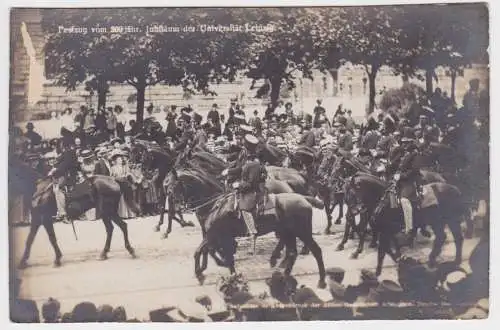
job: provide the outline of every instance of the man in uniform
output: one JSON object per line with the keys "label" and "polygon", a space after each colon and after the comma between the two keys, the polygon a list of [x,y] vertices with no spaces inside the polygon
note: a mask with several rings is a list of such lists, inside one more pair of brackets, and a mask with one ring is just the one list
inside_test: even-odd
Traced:
{"label": "man in uniform", "polygon": [[244,138],[245,144],[248,151],[248,159],[242,168],[241,179],[238,189],[239,193],[239,208],[248,231],[248,234],[253,238],[254,246],[254,255],[255,253],[255,243],[257,232],[254,216],[258,214],[259,206],[262,204],[265,191],[265,181],[267,177],[267,172],[265,168],[261,163],[255,151],[259,141],[254,135],[247,134]]}
{"label": "man in uniform", "polygon": [[404,137],[402,140],[404,144],[404,154],[401,159],[398,173],[395,174],[394,178],[396,182],[403,211],[405,224],[405,231],[407,242],[414,232],[413,213],[412,201],[417,202],[421,195],[421,180],[420,167],[418,163],[418,148],[414,140],[408,137]]}
{"label": "man in uniform", "polygon": [[54,178],[54,183],[53,188],[57,206],[57,212],[56,219],[66,221],[66,212],[65,208],[66,204],[66,197],[63,190],[65,188],[68,190],[72,188],[76,183],[79,171],[81,173],[80,165],[78,159],[75,147],[72,144],[68,145],[63,145],[64,150],[62,152],[57,164],[48,174],[48,176]]}

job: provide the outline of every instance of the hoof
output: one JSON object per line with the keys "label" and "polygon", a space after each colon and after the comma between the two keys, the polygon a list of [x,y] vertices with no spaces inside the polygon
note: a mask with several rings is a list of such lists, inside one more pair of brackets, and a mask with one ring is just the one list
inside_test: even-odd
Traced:
{"label": "hoof", "polygon": [[159,232],[160,230],[160,225],[158,225],[154,227],[154,232]]}
{"label": "hoof", "polygon": [[325,289],[327,286],[326,282],[323,280],[319,280],[317,286],[320,289]]}
{"label": "hoof", "polygon": [[341,244],[337,246],[336,251],[340,251],[344,250],[344,245]]}
{"label": "hoof", "polygon": [[276,266],[277,262],[277,258],[271,258],[270,261],[270,267],[273,268]]}
{"label": "hoof", "polygon": [[428,264],[430,268],[436,268],[437,264],[436,260],[429,260]]}
{"label": "hoof", "polygon": [[377,276],[377,277],[381,275],[382,270],[377,268],[375,275]]}
{"label": "hoof", "polygon": [[28,267],[27,261],[25,260],[23,260],[19,263],[18,268],[19,269],[24,269]]}
{"label": "hoof", "polygon": [[190,221],[186,221],[188,222],[185,222],[180,226],[185,227],[195,227],[194,223]]}
{"label": "hoof", "polygon": [[61,266],[61,260],[62,259],[58,258],[54,261],[54,267],[56,267],[56,268]]}
{"label": "hoof", "polygon": [[169,233],[165,233],[160,237],[163,239],[167,239],[169,235]]}
{"label": "hoof", "polygon": [[278,267],[284,269],[282,268],[286,268],[287,264],[287,260],[285,258],[279,265]]}
{"label": "hoof", "polygon": [[341,219],[337,219],[335,222],[336,225],[340,225],[341,223]]}
{"label": "hoof", "polygon": [[330,229],[328,228],[329,229],[325,229],[323,233],[325,234],[323,235],[330,235],[331,233]]}
{"label": "hoof", "polygon": [[309,254],[309,250],[305,247],[303,247],[300,252],[300,255],[307,255]]}
{"label": "hoof", "polygon": [[371,248],[377,248],[378,244],[377,246],[377,243],[372,243],[368,246]]}
{"label": "hoof", "polygon": [[108,258],[107,253],[103,252],[100,254],[100,255],[99,259],[102,260],[107,260]]}
{"label": "hoof", "polygon": [[135,255],[135,250],[133,248],[129,248],[131,249],[128,249],[128,251],[130,255],[132,258],[132,259],[136,259],[137,257],[136,253]]}
{"label": "hoof", "polygon": [[199,285],[203,285],[205,280],[205,274],[204,276],[201,272],[200,274],[197,274],[196,277],[199,283]]}
{"label": "hoof", "polygon": [[350,259],[358,259],[359,254],[360,253],[356,251],[352,253],[350,257]]}

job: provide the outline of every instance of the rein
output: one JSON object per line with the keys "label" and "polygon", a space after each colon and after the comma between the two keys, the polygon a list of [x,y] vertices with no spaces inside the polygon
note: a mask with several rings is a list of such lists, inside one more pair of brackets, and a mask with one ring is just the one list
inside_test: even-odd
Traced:
{"label": "rein", "polygon": [[[207,201],[200,205],[190,208],[186,208],[185,211],[189,212],[196,211],[201,208],[202,208],[215,201],[222,196],[226,194],[227,193],[223,192],[211,198]],[[196,201],[196,203],[198,202],[200,201]],[[193,204],[192,202],[191,204]]]}

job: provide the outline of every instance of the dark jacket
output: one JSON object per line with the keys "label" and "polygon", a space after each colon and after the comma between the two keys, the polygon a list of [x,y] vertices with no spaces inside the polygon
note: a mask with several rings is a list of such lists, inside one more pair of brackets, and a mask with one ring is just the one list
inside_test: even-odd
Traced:
{"label": "dark jacket", "polygon": [[263,183],[265,182],[267,176],[267,172],[265,168],[259,161],[255,160],[251,160],[246,163],[243,167],[241,176],[240,189],[241,194],[239,202],[239,206],[241,210],[248,211],[252,211],[256,207],[257,201],[257,192],[261,192]]}
{"label": "dark jacket", "polygon": [[299,145],[304,146],[306,146],[310,148],[314,147],[315,143],[315,136],[313,132],[311,131],[307,131],[309,132],[305,132],[301,137],[300,142],[299,140]]}
{"label": "dark jacket", "polygon": [[77,171],[80,170],[80,166],[78,160],[77,154],[75,149],[71,148],[64,151],[61,155],[56,166],[56,169],[53,174],[54,177],[59,177],[63,176],[75,178],[76,177]]}
{"label": "dark jacket", "polygon": [[348,131],[347,131],[339,137],[338,142],[338,146],[339,148],[347,151],[351,151],[353,148],[352,134]]}
{"label": "dark jacket", "polygon": [[29,131],[25,133],[25,137],[29,139],[32,145],[39,145],[42,141],[42,137],[37,133],[33,131]]}
{"label": "dark jacket", "polygon": [[104,161],[105,160],[99,159],[95,165],[94,174],[110,176],[110,168],[108,168]]}

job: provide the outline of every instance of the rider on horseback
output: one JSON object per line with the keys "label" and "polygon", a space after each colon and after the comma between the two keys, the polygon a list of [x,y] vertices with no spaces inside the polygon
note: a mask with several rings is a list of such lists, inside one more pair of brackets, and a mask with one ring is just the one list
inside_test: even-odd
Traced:
{"label": "rider on horseback", "polygon": [[239,195],[239,208],[248,231],[248,233],[253,239],[255,252],[255,240],[257,235],[257,231],[254,218],[254,213],[258,215],[258,211],[262,203],[265,191],[265,181],[267,177],[267,172],[265,168],[260,162],[256,153],[256,147],[259,141],[255,136],[248,134],[244,137],[245,142],[245,146],[248,150],[248,157],[246,162],[243,166],[241,176],[241,181],[238,187]]}
{"label": "rider on horseback", "polygon": [[79,173],[84,177],[86,176],[81,169],[80,165],[74,144],[66,144],[62,146],[64,148],[55,166],[48,174],[48,176],[54,178],[54,183],[53,188],[56,200],[57,208],[57,214],[56,219],[62,220],[66,221],[66,213],[65,209],[66,203],[66,196],[63,189],[69,191],[76,183]]}
{"label": "rider on horseback", "polygon": [[404,154],[399,165],[399,171],[393,176],[396,182],[396,186],[399,193],[400,200],[403,211],[405,223],[405,233],[409,239],[414,232],[413,214],[412,202],[417,202],[420,198],[422,189],[420,167],[418,163],[418,156],[419,152],[417,146],[413,138],[407,134],[402,140],[404,150]]}

